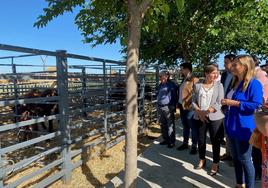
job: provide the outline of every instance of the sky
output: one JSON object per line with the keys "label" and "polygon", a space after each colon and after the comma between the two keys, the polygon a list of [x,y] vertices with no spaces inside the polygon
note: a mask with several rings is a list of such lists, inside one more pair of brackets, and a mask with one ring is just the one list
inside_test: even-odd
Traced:
{"label": "sky", "polygon": [[[24,47],[52,51],[61,50],[65,50],[69,53],[101,58],[116,60],[122,60],[124,55],[119,52],[121,48],[120,44],[102,45],[92,48],[90,44],[84,44],[82,41],[83,37],[74,22],[74,20],[77,10],[73,13],[66,13],[62,16],[56,18],[43,28],[39,28],[33,27],[33,25],[37,19],[37,17],[43,13],[43,8],[47,7],[45,0],[0,0],[0,44],[4,44]],[[47,61],[47,62],[51,61],[48,57],[44,57],[40,57],[15,59],[16,63],[25,63],[31,61],[41,61],[39,62]],[[0,57],[14,55],[19,55],[22,53],[14,53],[0,50]],[[11,60],[2,60],[0,63],[7,63]],[[0,73],[3,72],[3,68],[0,67]]]}
{"label": "sky", "polygon": [[[74,18],[78,11],[76,10],[72,13],[65,13],[64,15],[60,16],[49,22],[47,26],[39,29],[33,26],[37,19],[37,17],[43,13],[43,8],[47,7],[45,0],[0,0],[0,44],[4,44],[24,47],[52,51],[61,50],[65,50],[69,53],[114,60],[123,60],[123,56],[120,52],[121,47],[119,43],[114,44],[100,45],[96,47],[92,48],[90,44],[83,44],[83,37],[74,22]],[[38,56],[36,57],[15,59],[15,64],[32,64],[32,62],[41,64],[45,62],[47,66],[52,65],[56,61],[50,57]],[[0,57],[14,55],[19,55],[22,53],[14,53],[0,50]],[[0,73],[11,72],[11,68],[0,66]],[[221,55],[218,61],[221,69],[223,67],[223,55]],[[29,71],[29,67],[17,67],[22,71]],[[0,60],[0,63],[10,63],[11,59],[6,59],[4,60]]]}

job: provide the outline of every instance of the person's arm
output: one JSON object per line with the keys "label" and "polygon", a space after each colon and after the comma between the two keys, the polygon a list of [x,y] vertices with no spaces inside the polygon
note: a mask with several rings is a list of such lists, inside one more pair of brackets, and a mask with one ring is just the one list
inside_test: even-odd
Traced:
{"label": "person's arm", "polygon": [[257,108],[263,104],[263,91],[262,86],[260,82],[256,80],[251,86],[248,86],[250,90],[250,101],[239,101],[239,110],[242,112],[253,113]]}
{"label": "person's arm", "polygon": [[197,87],[196,84],[193,84],[192,97],[192,107],[194,111],[200,109],[198,105],[198,97],[197,94],[198,96],[196,88]]}
{"label": "person's arm", "polygon": [[222,105],[225,105],[238,107],[240,112],[245,113],[254,113],[255,109],[257,109],[261,104],[262,106],[263,98],[262,100],[263,96],[262,86],[259,81],[255,80],[255,82],[248,86],[249,87],[249,101],[236,100],[228,99],[223,99],[222,101]]}

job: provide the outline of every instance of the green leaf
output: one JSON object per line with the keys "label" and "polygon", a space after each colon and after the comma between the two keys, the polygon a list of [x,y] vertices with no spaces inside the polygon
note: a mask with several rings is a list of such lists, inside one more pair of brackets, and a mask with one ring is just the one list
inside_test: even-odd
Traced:
{"label": "green leaf", "polygon": [[176,1],[176,5],[179,12],[182,13],[184,9],[184,2],[186,1],[182,0],[174,0]]}

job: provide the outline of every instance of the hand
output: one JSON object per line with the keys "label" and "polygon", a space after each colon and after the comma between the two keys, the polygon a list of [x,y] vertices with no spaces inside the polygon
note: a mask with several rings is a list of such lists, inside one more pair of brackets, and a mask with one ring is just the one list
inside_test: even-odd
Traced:
{"label": "hand", "polygon": [[197,110],[196,112],[198,116],[199,120],[201,120],[203,122],[208,122],[208,117],[207,119],[209,112],[207,111],[201,110]]}
{"label": "hand", "polygon": [[264,103],[266,104],[263,104],[263,108],[268,110],[268,103]]}
{"label": "hand", "polygon": [[229,99],[222,99],[221,102],[222,105],[233,106],[237,106],[237,108],[240,104],[240,102],[235,100]]}

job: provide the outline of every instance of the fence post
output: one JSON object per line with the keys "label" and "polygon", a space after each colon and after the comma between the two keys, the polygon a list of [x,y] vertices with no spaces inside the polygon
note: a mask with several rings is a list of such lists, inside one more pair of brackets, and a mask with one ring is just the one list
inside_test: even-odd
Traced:
{"label": "fence post", "polygon": [[[3,182],[4,174],[4,170],[3,165],[4,167],[4,162],[2,158],[2,154],[0,154],[0,187],[4,187]],[[0,136],[0,149],[1,151],[1,146],[2,144],[1,143],[2,139]]]}
{"label": "fence post", "polygon": [[[155,89],[156,93],[158,93],[159,85],[160,84],[159,81],[159,66],[157,66],[156,69],[156,76],[155,74],[156,78],[155,76],[156,82],[156,91]],[[157,118],[156,116],[157,120],[159,116],[158,114],[158,110],[156,110],[156,114]],[[157,109],[157,102],[155,108]]]}
{"label": "fence post", "polygon": [[18,95],[17,78],[16,69],[16,65],[14,63],[14,58],[10,59],[12,60],[12,72],[14,75],[15,76],[13,80],[11,81],[13,81],[14,91],[14,99],[16,100],[15,105],[15,114],[16,114],[15,118],[15,122],[18,122],[18,115],[17,117],[18,113],[18,109],[17,105]]}
{"label": "fence post", "polygon": [[109,138],[108,131],[108,124],[107,111],[108,107],[107,109],[108,98],[107,100],[108,96],[107,81],[106,82],[107,77],[106,72],[106,63],[107,62],[103,61],[103,76],[104,92],[104,107],[105,105],[104,110],[104,122],[105,140],[107,142]]}
{"label": "fence post", "polygon": [[141,127],[142,128],[141,133],[143,133],[147,132],[145,125],[145,96],[145,69],[146,69],[145,65],[142,64],[140,68],[140,83],[141,81],[140,85],[140,89],[139,87],[140,92],[140,96],[139,109],[140,113]]}
{"label": "fence post", "polygon": [[[86,74],[86,69],[84,66],[82,69],[82,93],[83,103],[83,107],[86,108],[87,106],[87,90],[86,79],[87,81]],[[84,112],[84,116],[87,117],[87,112]]]}
{"label": "fence post", "polygon": [[60,120],[59,122],[61,134],[61,145],[62,147],[61,156],[63,159],[62,170],[64,171],[63,182],[65,183],[69,183],[71,179],[72,168],[71,153],[70,142],[71,138],[70,137],[69,120],[69,116],[68,95],[68,68],[67,64],[66,51],[62,50],[57,50],[56,63],[57,63],[56,68],[57,66],[57,83],[59,99],[59,110]]}

